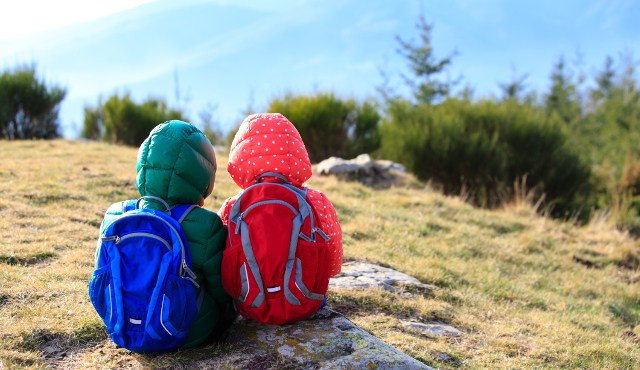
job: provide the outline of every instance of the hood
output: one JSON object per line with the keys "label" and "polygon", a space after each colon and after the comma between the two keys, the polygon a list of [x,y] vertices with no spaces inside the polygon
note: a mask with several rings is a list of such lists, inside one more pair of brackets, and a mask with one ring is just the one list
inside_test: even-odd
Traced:
{"label": "hood", "polygon": [[138,152],[136,185],[141,196],[155,196],[166,200],[170,205],[181,204],[195,204],[202,205],[205,199],[213,190],[216,168],[216,160],[212,145],[203,133],[193,125],[182,121],[173,120],[160,124],[154,128],[147,139],[142,143]]}
{"label": "hood", "polygon": [[248,116],[241,124],[231,145],[227,170],[237,185],[244,189],[254,184],[258,176],[266,172],[275,172],[285,176],[293,185],[300,186],[311,177],[312,173],[310,161],[305,146],[299,133],[292,123],[280,113],[263,113]]}

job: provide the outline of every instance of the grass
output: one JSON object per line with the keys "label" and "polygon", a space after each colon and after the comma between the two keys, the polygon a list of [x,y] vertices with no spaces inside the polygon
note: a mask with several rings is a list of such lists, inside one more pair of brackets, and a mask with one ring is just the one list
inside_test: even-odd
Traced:
{"label": "grass", "polygon": [[[538,216],[531,207],[521,202],[497,211],[478,210],[453,197],[445,197],[416,182],[382,191],[325,177],[314,177],[309,185],[325,192],[336,206],[343,227],[345,260],[366,260],[395,268],[441,288],[431,293],[407,289],[398,293],[379,291],[330,291],[330,305],[376,336],[425,363],[437,367],[545,367],[634,368],[640,361],[640,298],[637,242],[600,220],[583,227]],[[0,142],[0,352],[0,367],[112,367],[135,366],[152,367],[185,366],[193,360],[218,356],[231,350],[225,343],[165,356],[142,356],[129,353],[110,344],[86,294],[99,223],[107,206],[118,200],[135,197],[135,149],[94,143],[59,141],[28,141],[24,142]],[[448,322],[466,333],[460,338],[433,338],[405,327],[400,320]],[[220,158],[215,191],[204,206],[213,210],[238,190],[225,171],[226,159]],[[284,359],[272,359],[276,366]]]}

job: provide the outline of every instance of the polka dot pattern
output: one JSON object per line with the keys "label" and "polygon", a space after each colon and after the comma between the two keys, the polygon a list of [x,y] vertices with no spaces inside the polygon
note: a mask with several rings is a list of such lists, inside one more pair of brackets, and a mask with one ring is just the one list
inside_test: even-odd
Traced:
{"label": "polka dot pattern", "polygon": [[231,145],[227,170],[236,184],[244,189],[254,184],[258,176],[266,172],[276,172],[285,176],[293,185],[300,186],[311,177],[312,172],[311,165],[305,146],[299,133],[293,124],[280,113],[263,113],[248,116],[242,123]]}
{"label": "polka dot pattern", "polygon": [[[259,175],[265,172],[275,172],[284,176],[294,185],[300,187],[312,176],[311,166],[306,149],[298,131],[288,119],[279,113],[263,113],[249,116],[243,121],[232,143],[227,170],[235,182],[243,189],[253,185]],[[329,272],[332,277],[341,271],[343,253],[342,242],[342,232],[335,209],[325,194],[317,190],[308,189],[307,200],[314,210],[316,217],[316,226],[330,237],[328,249]],[[225,226],[228,226],[230,210],[237,199],[239,194],[226,200],[218,212]]]}
{"label": "polka dot pattern", "polygon": [[312,189],[308,189],[307,196],[307,200],[316,212],[317,216],[316,224],[330,237],[328,248],[328,260],[330,264],[330,276],[334,276],[341,271],[343,253],[342,242],[342,232],[335,209],[325,194],[317,190]]}

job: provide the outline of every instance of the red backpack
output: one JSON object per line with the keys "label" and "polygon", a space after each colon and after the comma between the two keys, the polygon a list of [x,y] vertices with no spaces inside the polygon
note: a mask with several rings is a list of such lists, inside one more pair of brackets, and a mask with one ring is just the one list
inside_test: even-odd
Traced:
{"label": "red backpack", "polygon": [[[247,188],[241,193],[232,207],[229,216],[227,246],[223,253],[222,268],[222,282],[226,291],[234,298],[237,310],[245,317],[269,324],[278,324],[290,323],[310,317],[321,307],[327,291],[330,274],[330,256],[328,250],[329,237],[317,226],[318,214],[307,199],[307,188],[300,188],[290,184],[285,177],[277,173],[267,172],[258,177],[255,184]],[[260,182],[265,177],[280,179],[284,182]]]}

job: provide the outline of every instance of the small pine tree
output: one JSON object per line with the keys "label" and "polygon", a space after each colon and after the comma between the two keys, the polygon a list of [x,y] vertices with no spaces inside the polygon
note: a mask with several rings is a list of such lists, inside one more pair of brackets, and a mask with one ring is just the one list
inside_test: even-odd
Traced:
{"label": "small pine tree", "polygon": [[407,59],[413,75],[410,77],[403,75],[403,79],[412,90],[415,98],[420,103],[424,103],[431,104],[448,96],[452,86],[452,82],[439,80],[437,76],[446,70],[450,65],[455,54],[453,53],[446,57],[441,59],[435,57],[431,40],[431,36],[432,26],[425,21],[424,17],[420,17],[416,26],[419,32],[419,42],[416,44],[410,41],[406,41],[399,37],[396,38],[399,44],[398,53]]}

